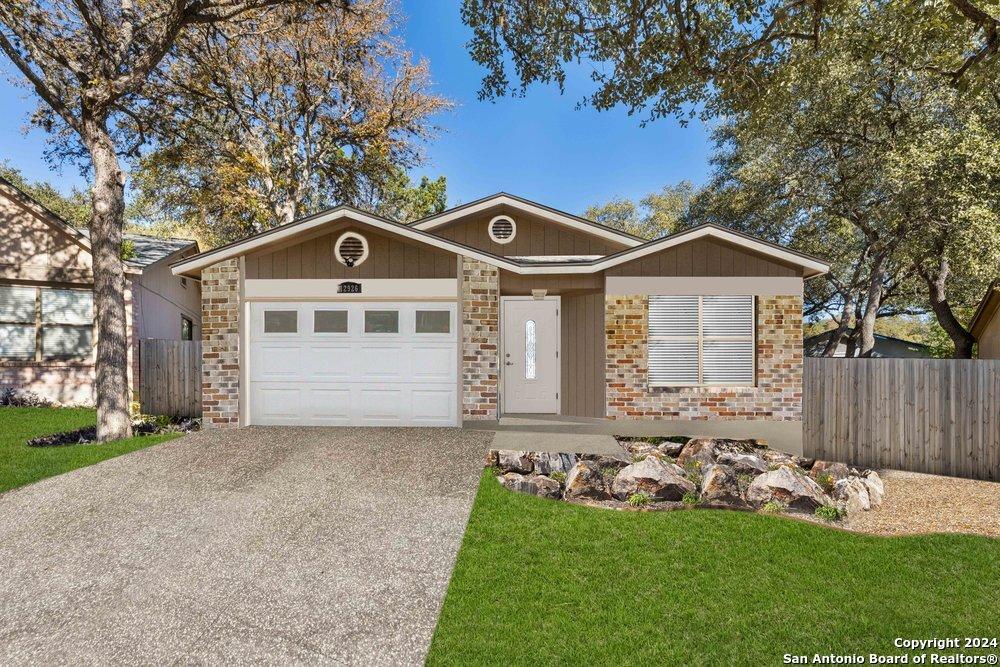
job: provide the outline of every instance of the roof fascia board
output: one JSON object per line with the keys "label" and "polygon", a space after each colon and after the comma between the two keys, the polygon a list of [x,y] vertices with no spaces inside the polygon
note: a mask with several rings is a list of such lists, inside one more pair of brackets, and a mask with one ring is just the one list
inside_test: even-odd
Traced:
{"label": "roof fascia board", "polygon": [[453,209],[424,220],[415,222],[408,226],[425,231],[435,229],[466,216],[474,214],[498,205],[505,205],[555,222],[598,237],[622,243],[630,247],[637,247],[647,242],[599,224],[584,222],[569,215],[505,194],[501,194],[478,201],[471,204]]}

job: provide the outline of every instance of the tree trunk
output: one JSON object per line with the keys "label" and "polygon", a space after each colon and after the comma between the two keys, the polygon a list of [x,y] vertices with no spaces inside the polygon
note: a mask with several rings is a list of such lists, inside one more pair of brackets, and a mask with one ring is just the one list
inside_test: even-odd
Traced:
{"label": "tree trunk", "polygon": [[859,324],[860,334],[860,346],[859,357],[870,357],[874,351],[875,343],[874,329],[883,295],[883,276],[888,263],[888,255],[884,254],[879,256],[873,266],[866,297],[864,312]]}
{"label": "tree trunk", "polygon": [[853,294],[848,293],[845,297],[841,319],[838,325],[831,335],[822,353],[822,357],[834,357],[838,347],[843,339],[848,330],[851,312],[853,308]]}
{"label": "tree trunk", "polygon": [[939,261],[937,275],[932,275],[921,268],[919,272],[928,287],[929,301],[938,322],[951,339],[954,345],[954,358],[972,358],[975,339],[961,324],[955,316],[947,298],[947,280],[950,273],[950,266],[948,260],[942,257]]}
{"label": "tree trunk", "polygon": [[125,278],[121,253],[125,206],[124,191],[125,178],[118,161],[113,142],[104,122],[92,119],[84,122],[81,135],[90,153],[94,175],[92,194],[93,210],[90,225],[94,281],[94,294],[97,313],[97,356],[96,363],[97,437],[100,442],[131,437],[127,373],[127,332],[124,296]]}

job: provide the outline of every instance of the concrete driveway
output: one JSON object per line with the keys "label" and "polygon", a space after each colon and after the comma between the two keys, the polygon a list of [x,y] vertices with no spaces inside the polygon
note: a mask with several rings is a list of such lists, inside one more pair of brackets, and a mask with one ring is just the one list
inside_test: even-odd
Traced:
{"label": "concrete driveway", "polygon": [[426,653],[475,492],[482,456],[493,434],[452,429],[259,428],[198,433],[0,495],[0,663],[112,663],[323,662],[378,664],[419,664]]}

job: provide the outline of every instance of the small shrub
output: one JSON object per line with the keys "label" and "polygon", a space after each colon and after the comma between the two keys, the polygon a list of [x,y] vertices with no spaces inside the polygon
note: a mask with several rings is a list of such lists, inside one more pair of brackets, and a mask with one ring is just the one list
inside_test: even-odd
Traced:
{"label": "small shrub", "polygon": [[491,476],[498,477],[502,477],[505,473],[500,467],[496,466],[491,466],[489,468]]}
{"label": "small shrub", "polygon": [[48,399],[33,392],[12,387],[4,387],[0,392],[0,406],[9,407],[51,407],[54,403]]}
{"label": "small shrub", "polygon": [[632,457],[632,462],[635,463],[641,462],[647,458],[647,455],[643,454],[633,454]]}
{"label": "small shrub", "polygon": [[600,469],[600,474],[606,481],[610,481],[614,479],[617,475],[619,469],[613,466],[602,466]]}
{"label": "small shrub", "polygon": [[686,492],[682,498],[682,502],[686,505],[691,506],[695,506],[699,504],[700,500],[698,494],[691,492]]}
{"label": "small shrub", "polygon": [[773,471],[777,470],[782,466],[779,464],[775,463],[772,463],[768,464],[768,471]]}
{"label": "small shrub", "polygon": [[689,459],[684,466],[685,471],[689,473],[696,473],[700,472],[703,463],[699,460],[693,459]]}
{"label": "small shrub", "polygon": [[816,479],[817,483],[823,488],[826,493],[832,493],[835,486],[835,480],[829,473],[821,473]]}
{"label": "small shrub", "polygon": [[556,471],[549,474],[550,478],[556,481],[561,485],[565,484],[566,477],[566,473],[561,471]]}
{"label": "small shrub", "polygon": [[745,473],[741,473],[737,475],[737,480],[738,484],[742,487],[748,487],[752,483],[753,477],[752,475]]}
{"label": "small shrub", "polygon": [[761,507],[761,512],[769,514],[776,514],[784,512],[785,507],[783,504],[777,501],[769,501]]}
{"label": "small shrub", "polygon": [[627,502],[634,507],[639,507],[647,505],[651,502],[651,497],[647,494],[643,492],[637,492],[629,497]]}
{"label": "small shrub", "polygon": [[818,507],[814,512],[814,515],[828,521],[838,521],[842,516],[841,511],[836,506],[828,505]]}

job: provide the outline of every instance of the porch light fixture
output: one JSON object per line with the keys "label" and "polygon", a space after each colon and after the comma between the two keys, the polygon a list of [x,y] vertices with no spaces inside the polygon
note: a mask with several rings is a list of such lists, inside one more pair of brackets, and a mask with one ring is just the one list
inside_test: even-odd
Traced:
{"label": "porch light fixture", "polygon": [[533,298],[537,300],[541,300],[545,298],[547,294],[547,289],[533,289],[531,292]]}

